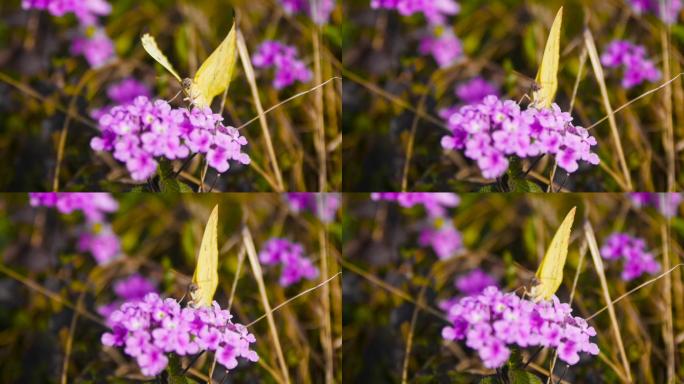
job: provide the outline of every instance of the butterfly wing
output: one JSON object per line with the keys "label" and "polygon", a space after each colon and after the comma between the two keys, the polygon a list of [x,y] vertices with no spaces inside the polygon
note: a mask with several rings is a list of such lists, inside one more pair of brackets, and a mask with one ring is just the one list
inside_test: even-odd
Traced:
{"label": "butterfly wing", "polygon": [[547,108],[552,105],[558,86],[557,74],[558,74],[560,51],[560,37],[563,12],[562,6],[558,12],[551,28],[545,48],[540,67],[536,78],[536,82],[540,88],[533,93],[533,104],[538,107]]}
{"label": "butterfly wing", "polygon": [[218,95],[223,93],[229,86],[237,61],[237,34],[235,22],[231,29],[223,41],[211,54],[203,63],[195,75],[190,93],[193,99],[193,103],[201,107],[209,106],[214,98]]}
{"label": "butterfly wing", "polygon": [[152,58],[153,58],[175,77],[179,82],[183,82],[180,77],[171,64],[168,59],[164,54],[159,48],[154,37],[149,34],[146,34],[142,36],[141,40],[143,47]]}
{"label": "butterfly wing", "polygon": [[211,306],[218,283],[218,243],[217,234],[218,212],[218,205],[214,207],[207,222],[201,243],[196,266],[192,281],[196,288],[191,294],[195,306]]}
{"label": "butterfly wing", "polygon": [[549,300],[555,293],[561,285],[563,276],[563,270],[566,260],[568,252],[570,235],[575,214],[576,208],[573,207],[561,224],[551,241],[544,257],[536,273],[539,284],[532,288],[531,295],[535,301],[540,300]]}

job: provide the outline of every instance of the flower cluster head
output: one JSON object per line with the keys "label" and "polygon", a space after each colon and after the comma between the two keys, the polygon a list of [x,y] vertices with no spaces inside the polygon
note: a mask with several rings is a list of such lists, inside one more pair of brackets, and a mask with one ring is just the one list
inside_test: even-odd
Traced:
{"label": "flower cluster head", "polygon": [[118,299],[110,304],[98,307],[97,312],[102,316],[108,319],[111,314],[120,307],[123,302],[126,301],[132,303],[140,301],[149,293],[157,292],[154,284],[140,274],[134,274],[126,278],[118,280],[113,284],[113,290]]}
{"label": "flower cluster head", "polygon": [[403,16],[410,16],[417,13],[422,13],[430,24],[445,24],[448,17],[458,14],[460,10],[459,4],[453,0],[371,0],[371,8],[376,9],[388,9],[397,10]]}
{"label": "flower cluster head", "polygon": [[319,25],[327,24],[334,9],[336,4],[336,0],[280,0],[283,7],[288,14],[293,14],[304,13],[308,14],[315,23]]}
{"label": "flower cluster head", "polygon": [[212,307],[184,308],[174,299],[162,299],[157,293],[149,293],[140,301],[127,302],[109,316],[111,331],[103,334],[100,341],[106,346],[123,347],[126,354],[136,359],[143,374],[147,376],[154,376],[162,372],[168,364],[167,354],[172,353],[180,356],[193,355],[203,351],[215,351],[216,361],[228,370],[237,368],[239,356],[253,362],[259,361],[257,353],[249,345],[257,340],[243,325],[231,321],[232,316],[228,310],[222,310],[215,300]]}
{"label": "flower cluster head", "polygon": [[131,77],[128,77],[117,83],[110,85],[107,89],[107,95],[109,99],[115,103],[115,105],[106,106],[102,108],[96,109],[91,112],[91,117],[98,120],[104,115],[110,112],[113,107],[117,105],[125,105],[132,104],[135,99],[139,96],[151,97],[151,91],[147,85]]}
{"label": "flower cluster head", "polygon": [[676,24],[679,14],[684,6],[681,0],[667,0],[663,2],[659,0],[630,0],[629,2],[634,10],[637,14],[652,13],[658,15],[666,24]]}
{"label": "flower cluster head", "polygon": [[462,235],[454,226],[451,220],[437,217],[433,219],[431,224],[422,228],[418,239],[419,245],[431,247],[439,259],[448,259],[462,252],[464,248]]}
{"label": "flower cluster head", "polygon": [[579,352],[585,352],[597,356],[599,352],[598,346],[590,341],[590,337],[596,335],[596,331],[582,317],[572,316],[572,308],[567,303],[561,303],[555,295],[552,300],[536,302],[521,298],[514,294],[501,292],[497,287],[489,286],[482,293],[464,297],[456,301],[448,308],[447,316],[452,325],[443,328],[442,335],[445,340],[465,340],[468,347],[477,351],[485,366],[492,369],[502,367],[510,357],[512,346],[521,348],[534,347],[555,348],[559,358],[570,365],[578,363],[580,359]]}
{"label": "flower cluster head", "polygon": [[55,16],[60,17],[72,12],[80,22],[79,35],[72,42],[71,49],[71,53],[75,55],[82,54],[93,68],[98,68],[110,61],[115,55],[114,47],[113,43],[102,27],[98,25],[98,17],[110,14],[112,7],[106,0],[22,0],[22,7],[26,10],[30,9],[45,10]]}
{"label": "flower cluster head", "polygon": [[659,210],[662,215],[669,218],[677,215],[679,207],[684,200],[684,194],[680,193],[658,193],[636,192],[628,194],[632,201],[637,207],[652,206]]}
{"label": "flower cluster head", "polygon": [[155,174],[158,164],[155,158],[163,157],[170,160],[186,158],[192,153],[205,154],[208,164],[218,172],[223,173],[229,169],[229,159],[244,164],[250,164],[250,157],[241,150],[248,142],[236,128],[222,125],[223,117],[219,114],[213,114],[209,108],[188,110],[181,108],[172,108],[170,104],[163,100],[151,100],[141,95],[130,104],[113,107],[109,112],[100,117],[99,122],[102,136],[91,139],[91,148],[97,151],[107,151],[113,153],[114,158],[125,163],[133,179],[139,181],[145,180]]}
{"label": "flower cluster head", "polygon": [[646,81],[653,82],[658,81],[661,77],[661,72],[656,68],[654,63],[646,57],[646,51],[644,47],[640,45],[636,45],[628,41],[622,40],[614,40],[607,46],[606,50],[601,56],[601,61],[603,65],[609,68],[616,68],[622,66],[624,70],[622,81],[622,86],[628,89],[638,85]]}
{"label": "flower cluster head", "polygon": [[303,248],[301,244],[294,243],[286,239],[274,238],[266,242],[259,254],[259,260],[266,265],[273,265],[282,264],[282,270],[279,282],[282,286],[286,287],[299,282],[303,279],[313,280],[318,277],[319,273],[318,269],[312,264],[311,260],[305,257]]}
{"label": "flower cluster head", "polygon": [[629,281],[639,277],[645,273],[653,275],[660,271],[661,266],[655,259],[654,255],[646,250],[646,244],[645,240],[622,233],[612,233],[606,240],[600,251],[603,258],[609,260],[614,260],[623,259],[623,269],[621,276],[623,280]]}
{"label": "flower cluster head", "polygon": [[34,207],[42,206],[54,208],[63,214],[70,214],[77,211],[82,212],[88,222],[95,223],[99,223],[104,221],[107,213],[115,212],[118,208],[118,202],[108,193],[49,192],[44,193],[29,193],[30,205]]}
{"label": "flower cluster head", "polygon": [[286,198],[291,210],[297,213],[305,211],[308,211],[316,215],[322,222],[327,223],[332,222],[341,204],[341,198],[340,194],[334,193],[327,193],[323,194],[315,193],[302,193],[287,193]]}
{"label": "flower cluster head", "polygon": [[110,14],[112,9],[110,4],[105,0],[22,0],[22,7],[26,10],[30,9],[45,10],[55,16],[60,17],[72,12],[78,19],[81,24],[88,25],[92,25],[96,23],[98,17]]}
{"label": "flower cluster head", "polygon": [[303,61],[299,60],[296,47],[287,45],[277,41],[270,40],[262,43],[259,47],[257,51],[253,56],[252,61],[255,67],[260,68],[275,68],[275,74],[273,82],[273,86],[277,89],[282,89],[291,85],[297,81],[305,83],[312,79],[312,73],[306,66]]}
{"label": "flower cluster head", "polygon": [[371,199],[375,201],[380,201],[380,200],[397,202],[401,206],[405,208],[410,208],[417,205],[422,205],[431,217],[442,217],[446,215],[448,208],[456,207],[460,202],[459,196],[453,193],[448,193],[444,192],[440,193],[412,192],[377,192],[371,194]]}
{"label": "flower cluster head", "polygon": [[522,110],[514,100],[500,100],[497,96],[489,95],[480,103],[467,105],[460,108],[448,118],[448,127],[452,134],[442,138],[442,148],[449,150],[463,150],[466,157],[477,161],[484,177],[493,178],[502,176],[508,168],[509,163],[508,156],[516,156],[520,158],[533,157],[545,154],[554,155],[558,166],[570,173],[575,172],[582,160],[594,165],[599,163],[599,157],[591,151],[591,147],[597,144],[596,139],[590,135],[587,129],[572,124],[572,116],[566,112],[562,112],[556,103],[550,108],[539,109],[532,107]]}
{"label": "flower cluster head", "polygon": [[424,55],[431,55],[437,63],[439,67],[444,68],[451,66],[459,60],[463,55],[463,47],[459,38],[455,35],[451,29],[444,29],[439,27],[440,32],[423,37],[420,43],[419,52]]}

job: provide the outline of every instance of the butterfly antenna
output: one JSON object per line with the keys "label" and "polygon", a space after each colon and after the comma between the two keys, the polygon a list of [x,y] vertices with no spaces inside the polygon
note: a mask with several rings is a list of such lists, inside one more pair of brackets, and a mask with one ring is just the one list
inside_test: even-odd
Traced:
{"label": "butterfly antenna", "polygon": [[176,94],[174,97],[167,101],[170,103],[176,99],[183,91],[182,90],[177,93]]}

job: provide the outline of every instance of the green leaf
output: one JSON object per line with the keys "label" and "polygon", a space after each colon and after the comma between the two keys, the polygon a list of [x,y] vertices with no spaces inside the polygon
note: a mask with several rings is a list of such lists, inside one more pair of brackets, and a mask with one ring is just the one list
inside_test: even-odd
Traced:
{"label": "green leaf", "polygon": [[542,382],[537,376],[532,373],[519,369],[511,369],[509,372],[509,380],[510,384],[542,384]]}
{"label": "green leaf", "polygon": [[493,376],[487,376],[483,378],[479,381],[479,384],[498,384],[499,381],[498,380],[496,376],[492,375]]}
{"label": "green leaf", "polygon": [[523,179],[516,179],[510,178],[509,181],[510,192],[537,193],[543,193],[543,190],[535,183],[529,180]]}
{"label": "green leaf", "polygon": [[173,353],[170,353],[168,359],[167,371],[168,375],[168,384],[188,384],[187,380],[184,376],[180,358]]}

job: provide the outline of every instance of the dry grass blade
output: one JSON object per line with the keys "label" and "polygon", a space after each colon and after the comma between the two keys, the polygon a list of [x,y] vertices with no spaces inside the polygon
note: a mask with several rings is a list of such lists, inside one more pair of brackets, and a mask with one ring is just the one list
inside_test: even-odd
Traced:
{"label": "dry grass blade", "polygon": [[264,307],[271,335],[272,336],[282,376],[286,383],[290,384],[290,379],[286,363],[280,342],[277,330],[263,279],[263,274],[251,234],[248,228],[245,226],[242,231],[243,241],[252,270],[259,289],[260,296]]}
{"label": "dry grass blade", "polygon": [[[675,191],[675,169],[676,165],[675,158],[675,145],[673,121],[672,87],[669,85],[665,87],[665,91],[663,96],[665,109],[665,122],[666,128],[663,132],[662,139],[666,155],[667,171],[667,189],[670,193]],[[663,26],[661,29],[661,42],[663,54],[663,74],[665,78],[669,78],[671,74],[670,57],[670,41],[667,29]]]}
{"label": "dry grass blade", "polygon": [[271,136],[260,99],[254,71],[244,37],[238,29],[237,44],[240,58],[242,63],[246,78],[249,84],[254,102],[257,110],[262,131],[266,144],[268,153],[273,169],[278,189],[277,192],[283,192],[284,190],[282,175],[278,164],[273,145]]}
{"label": "dry grass blade", "polygon": [[625,157],[616,122],[609,98],[602,66],[600,60],[593,37],[588,27],[584,33],[584,37],[585,43],[595,76],[599,85],[603,101],[607,112],[613,139],[615,143],[619,163],[622,170],[625,181],[629,191],[633,190],[631,178]]}
{"label": "dry grass blade", "polygon": [[[333,384],[334,365],[333,367],[333,347],[331,317],[330,290],[328,284],[322,286],[321,298],[323,315],[322,318],[323,325],[321,329],[321,343],[324,349],[326,369],[326,383]],[[319,231],[320,261],[321,271],[321,279],[324,281],[328,279],[329,272],[328,267],[327,237],[325,228],[321,227]],[[318,200],[319,212],[324,208],[323,196],[318,196]]]}
{"label": "dry grass blade", "polygon": [[[74,311],[74,313],[70,324],[68,337],[67,342],[65,348],[65,353],[62,370],[61,377],[61,383],[66,384],[67,382],[69,361],[70,359],[75,331],[76,326],[79,314],[79,311]],[[83,301],[86,291],[85,290],[80,293],[77,303],[76,308],[80,310],[82,309]]]}
{"label": "dry grass blade", "polygon": [[[672,278],[671,274],[667,274],[664,283],[663,296],[665,311],[665,321],[662,329],[667,358],[667,371],[668,383],[675,383],[675,362],[676,358],[674,329],[674,325],[672,311]],[[663,221],[660,226],[661,238],[663,249],[663,266],[666,270],[670,268],[669,234],[668,229],[669,226]],[[665,195],[661,193],[661,205],[667,204]]]}
{"label": "dry grass blade", "polygon": [[628,359],[625,350],[614,307],[610,295],[607,281],[605,276],[604,267],[593,229],[590,223],[587,221],[584,226],[585,235],[596,271],[599,277],[604,298],[607,304],[611,322],[620,354],[623,367],[628,382],[632,382],[632,377]]}
{"label": "dry grass blade", "polygon": [[[318,88],[315,93],[315,115],[316,137],[316,148],[318,156],[319,188],[319,192],[326,192],[327,188],[327,155],[325,131],[325,122],[323,102],[323,94],[322,89]],[[314,60],[314,77],[316,83],[322,83],[321,53],[320,40],[320,32],[314,29],[312,40],[313,40]]]}

